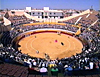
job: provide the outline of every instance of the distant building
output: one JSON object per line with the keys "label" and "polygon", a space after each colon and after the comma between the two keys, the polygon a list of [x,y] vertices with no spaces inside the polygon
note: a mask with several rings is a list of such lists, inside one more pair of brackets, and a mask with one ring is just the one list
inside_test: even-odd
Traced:
{"label": "distant building", "polygon": [[33,10],[30,8],[32,7],[26,7],[26,10],[25,11],[29,14],[37,18],[46,19],[60,19],[64,17],[63,15],[63,11],[59,10],[50,10],[49,7],[44,7],[44,9],[42,10],[35,10],[37,9]]}

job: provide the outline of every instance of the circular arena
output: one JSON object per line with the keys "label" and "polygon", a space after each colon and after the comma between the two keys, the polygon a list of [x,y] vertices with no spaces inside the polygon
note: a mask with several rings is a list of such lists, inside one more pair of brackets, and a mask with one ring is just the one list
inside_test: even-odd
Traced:
{"label": "circular arena", "polygon": [[44,31],[41,30],[37,32],[34,32],[34,34],[29,34],[31,35],[27,36],[19,41],[19,45],[22,47],[19,47],[19,50],[23,51],[21,52],[27,54],[31,56],[42,58],[45,58],[45,54],[48,54],[51,60],[54,60],[58,58],[59,59],[66,57],[71,57],[71,56],[76,54],[77,53],[81,53],[82,51],[83,46],[81,42],[82,41],[80,41],[76,38],[74,36],[68,35],[69,34],[64,32],[59,34],[58,34],[56,30],[54,31],[52,30]]}

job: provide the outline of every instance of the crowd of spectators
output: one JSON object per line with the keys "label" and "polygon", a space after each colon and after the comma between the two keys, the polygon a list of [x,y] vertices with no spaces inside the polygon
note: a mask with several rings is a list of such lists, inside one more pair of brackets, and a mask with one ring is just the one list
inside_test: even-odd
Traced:
{"label": "crowd of spectators", "polygon": [[9,16],[9,18],[8,18],[12,23],[13,26],[16,26],[22,24],[26,24],[32,22],[36,22],[33,20],[29,19],[25,16],[24,15],[20,16],[15,15],[13,16]]}
{"label": "crowd of spectators", "polygon": [[26,26],[18,25],[20,26],[15,26],[10,32],[11,37],[13,38],[19,34],[30,30],[39,29],[49,29],[47,28],[54,29],[60,29],[67,30],[73,32],[78,32],[76,31],[80,28],[76,27],[71,26],[73,25],[67,24],[65,25],[67,26],[57,25],[52,25],[46,24],[48,25],[44,24],[46,25],[36,25],[30,26]]}
{"label": "crowd of spectators", "polygon": [[[35,68],[33,69],[43,75],[48,75],[46,74],[50,71],[52,75],[58,75],[58,73],[63,73],[63,75],[73,75],[82,74],[80,75],[85,74],[82,72],[79,71],[84,71],[84,72],[88,70],[89,72],[92,71],[91,75],[92,74],[94,73],[98,74],[99,73],[100,75],[100,26],[97,24],[92,27],[91,26],[88,30],[87,25],[92,25],[86,22],[93,22],[92,19],[87,21],[86,20],[79,21],[82,23],[82,27],[81,31],[82,30],[80,35],[75,36],[76,38],[80,38],[80,37],[86,40],[87,42],[86,46],[85,44],[82,50],[82,53],[75,53],[77,54],[70,57],[66,57],[61,59],[49,60],[49,61],[44,58],[39,58],[33,57],[27,54],[24,54],[20,51],[22,50],[16,50],[11,46],[5,46],[7,47],[1,46],[0,49],[0,59],[6,62],[12,63],[16,63],[17,62],[23,64],[25,66],[29,67],[29,70],[32,70],[32,68]],[[10,32],[10,36],[12,39],[19,34],[30,30],[41,29],[48,28],[61,29],[68,30],[74,32],[75,32],[79,29],[76,27],[74,27],[69,24],[66,24],[66,26],[56,25],[42,25],[28,26],[18,25],[18,23],[16,27],[14,23],[13,25],[12,30]],[[15,20],[19,20],[21,19],[25,21],[26,21],[23,16],[21,18],[16,16],[12,18],[8,18],[15,23],[18,22],[20,25],[20,22]],[[97,72],[92,72],[95,70]],[[91,74],[89,73],[85,73],[86,74]],[[74,22],[72,21],[71,21],[72,23]]]}

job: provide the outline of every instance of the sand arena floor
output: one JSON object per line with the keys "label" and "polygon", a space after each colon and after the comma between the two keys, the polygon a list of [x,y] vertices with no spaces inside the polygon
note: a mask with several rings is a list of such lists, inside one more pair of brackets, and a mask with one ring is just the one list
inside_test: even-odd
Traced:
{"label": "sand arena floor", "polygon": [[[50,57],[50,59],[54,59],[58,58],[60,59],[65,57],[69,57],[76,54],[77,53],[81,53],[83,46],[81,42],[77,39],[71,36],[64,34],[59,35],[56,33],[39,33],[37,34],[36,34],[26,37],[21,40],[20,39],[19,45],[21,45],[21,47],[18,47],[20,48],[18,49],[23,51],[21,52],[29,55],[35,57],[45,58],[45,54],[44,56],[45,53],[49,55]],[[37,54],[36,52],[38,49],[39,53]],[[63,45],[61,44],[62,42],[63,44]]]}

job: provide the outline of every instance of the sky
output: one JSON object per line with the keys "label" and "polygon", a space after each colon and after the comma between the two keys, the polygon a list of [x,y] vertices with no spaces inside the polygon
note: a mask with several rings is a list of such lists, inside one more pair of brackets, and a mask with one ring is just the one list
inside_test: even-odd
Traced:
{"label": "sky", "polygon": [[85,10],[90,9],[91,6],[93,6],[93,9],[96,10],[100,10],[100,0],[0,0],[0,9],[25,9],[26,7],[30,7],[34,8],[43,9],[43,7],[50,7],[50,9],[72,9],[81,10]]}

